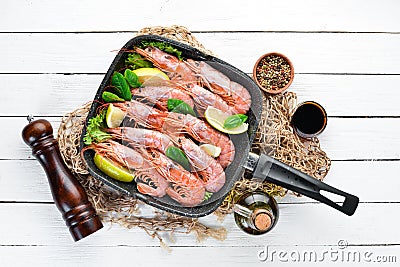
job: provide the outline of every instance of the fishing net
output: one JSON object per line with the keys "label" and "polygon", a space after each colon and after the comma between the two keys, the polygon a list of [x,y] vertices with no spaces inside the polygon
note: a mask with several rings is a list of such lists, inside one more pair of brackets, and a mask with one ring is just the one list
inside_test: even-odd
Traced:
{"label": "fishing net", "polygon": [[[85,189],[91,202],[104,222],[117,223],[127,228],[139,227],[151,236],[160,239],[161,245],[165,245],[161,233],[165,232],[174,233],[194,233],[199,241],[209,237],[221,240],[225,239],[227,232],[224,227],[210,227],[203,224],[197,219],[174,215],[154,208],[152,216],[143,216],[139,213],[145,204],[134,198],[120,194],[89,174],[80,156],[79,149],[79,142],[82,131],[91,103],[87,104],[65,115],[62,119],[58,132],[59,147],[64,160],[67,166],[79,180]],[[287,164],[318,179],[322,180],[329,170],[331,162],[321,147],[317,138],[305,141],[297,136],[290,125],[290,118],[297,104],[296,94],[292,92],[276,95],[264,95],[262,118],[251,150],[256,153],[266,153]],[[232,212],[233,205],[239,196],[250,191],[261,190],[275,196],[284,196],[288,190],[273,184],[246,179],[246,174],[237,182],[224,200],[222,205],[213,213],[221,218]],[[158,27],[145,28],[138,32],[138,35],[149,34],[155,34],[186,43],[206,53],[211,54],[209,50],[205,49],[185,27],[178,26]]]}

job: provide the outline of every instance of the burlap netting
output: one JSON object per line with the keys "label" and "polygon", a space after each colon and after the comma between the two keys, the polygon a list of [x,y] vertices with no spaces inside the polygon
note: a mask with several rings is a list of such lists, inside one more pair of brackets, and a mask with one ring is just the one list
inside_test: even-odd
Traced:
{"label": "burlap netting", "polygon": [[[65,115],[62,120],[58,132],[58,139],[61,153],[66,164],[83,185],[90,199],[103,221],[119,224],[127,228],[138,227],[144,230],[150,235],[159,239],[163,243],[159,232],[174,232],[195,233],[199,240],[210,236],[222,240],[226,235],[226,230],[221,227],[209,227],[194,219],[175,215],[162,211],[154,209],[154,216],[140,216],[140,210],[143,204],[138,200],[121,194],[110,188],[89,174],[80,156],[79,149],[79,142],[83,126],[91,104],[87,104]],[[295,93],[287,92],[286,93],[274,96],[266,95],[264,97],[262,118],[251,151],[270,154],[277,159],[316,178],[322,180],[329,170],[331,161],[321,149],[317,138],[304,143],[298,136],[294,134],[289,122],[292,113],[297,104],[297,99]],[[242,193],[259,189],[276,196],[284,196],[288,191],[273,184],[246,179],[242,177],[235,185],[221,205],[214,213],[221,217],[232,211],[232,205]],[[188,44],[200,50],[210,54],[192,35],[186,28],[178,26],[170,27],[155,27],[142,29],[138,34],[156,34]]]}

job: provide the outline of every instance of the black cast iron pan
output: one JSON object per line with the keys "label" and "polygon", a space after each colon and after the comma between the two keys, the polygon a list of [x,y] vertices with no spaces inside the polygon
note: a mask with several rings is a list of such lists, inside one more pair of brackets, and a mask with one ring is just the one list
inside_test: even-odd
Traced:
{"label": "black cast iron pan", "polygon": [[[223,73],[232,80],[244,86],[250,92],[252,103],[248,115],[249,130],[245,133],[237,135],[229,135],[235,146],[235,156],[233,162],[225,169],[226,177],[226,182],[223,188],[218,192],[213,194],[211,198],[196,207],[183,207],[168,197],[158,198],[143,194],[137,191],[135,182],[126,183],[115,180],[101,172],[95,165],[93,160],[94,152],[90,150],[84,151],[84,159],[91,174],[113,188],[121,192],[139,199],[155,207],[177,214],[190,217],[199,217],[207,215],[214,211],[222,202],[226,195],[243,173],[245,168],[251,170],[255,178],[266,180],[324,203],[348,215],[352,215],[355,211],[359,201],[357,197],[334,188],[264,154],[258,155],[249,152],[256,131],[261,117],[262,107],[262,93],[253,80],[246,74],[227,63],[215,57],[207,55],[188,45],[155,35],[146,35],[133,38],[127,42],[115,58],[104,78],[97,92],[88,115],[87,120],[96,115],[96,111],[101,102],[101,95],[109,83],[114,71],[122,69],[127,55],[125,51],[130,50],[135,46],[140,45],[143,40],[150,41],[161,41],[172,45],[182,51],[184,57],[200,61],[205,61],[216,69]],[[335,202],[320,194],[322,190],[345,197],[342,205]],[[84,129],[80,144],[80,149],[84,147],[83,140],[86,129]]]}

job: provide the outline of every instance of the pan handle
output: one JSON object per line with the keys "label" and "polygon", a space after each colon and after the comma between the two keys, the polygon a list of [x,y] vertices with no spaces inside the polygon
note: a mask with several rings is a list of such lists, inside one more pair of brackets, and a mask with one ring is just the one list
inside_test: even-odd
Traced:
{"label": "pan handle", "polygon": [[[350,216],[354,214],[359,202],[359,198],[328,185],[308,175],[285,164],[271,157],[264,154],[260,154],[257,164],[254,169],[253,177],[264,179],[270,182],[319,201],[328,205]],[[324,196],[320,192],[321,190],[338,195],[343,196],[345,199],[342,205],[339,204]]]}

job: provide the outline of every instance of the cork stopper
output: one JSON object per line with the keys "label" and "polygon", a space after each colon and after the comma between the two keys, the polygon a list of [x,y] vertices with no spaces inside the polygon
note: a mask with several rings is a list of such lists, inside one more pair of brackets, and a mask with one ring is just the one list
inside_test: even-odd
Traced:
{"label": "cork stopper", "polygon": [[271,227],[272,223],[272,219],[270,213],[265,210],[261,210],[257,212],[256,213],[254,219],[254,226],[260,231],[265,231],[269,229]]}

